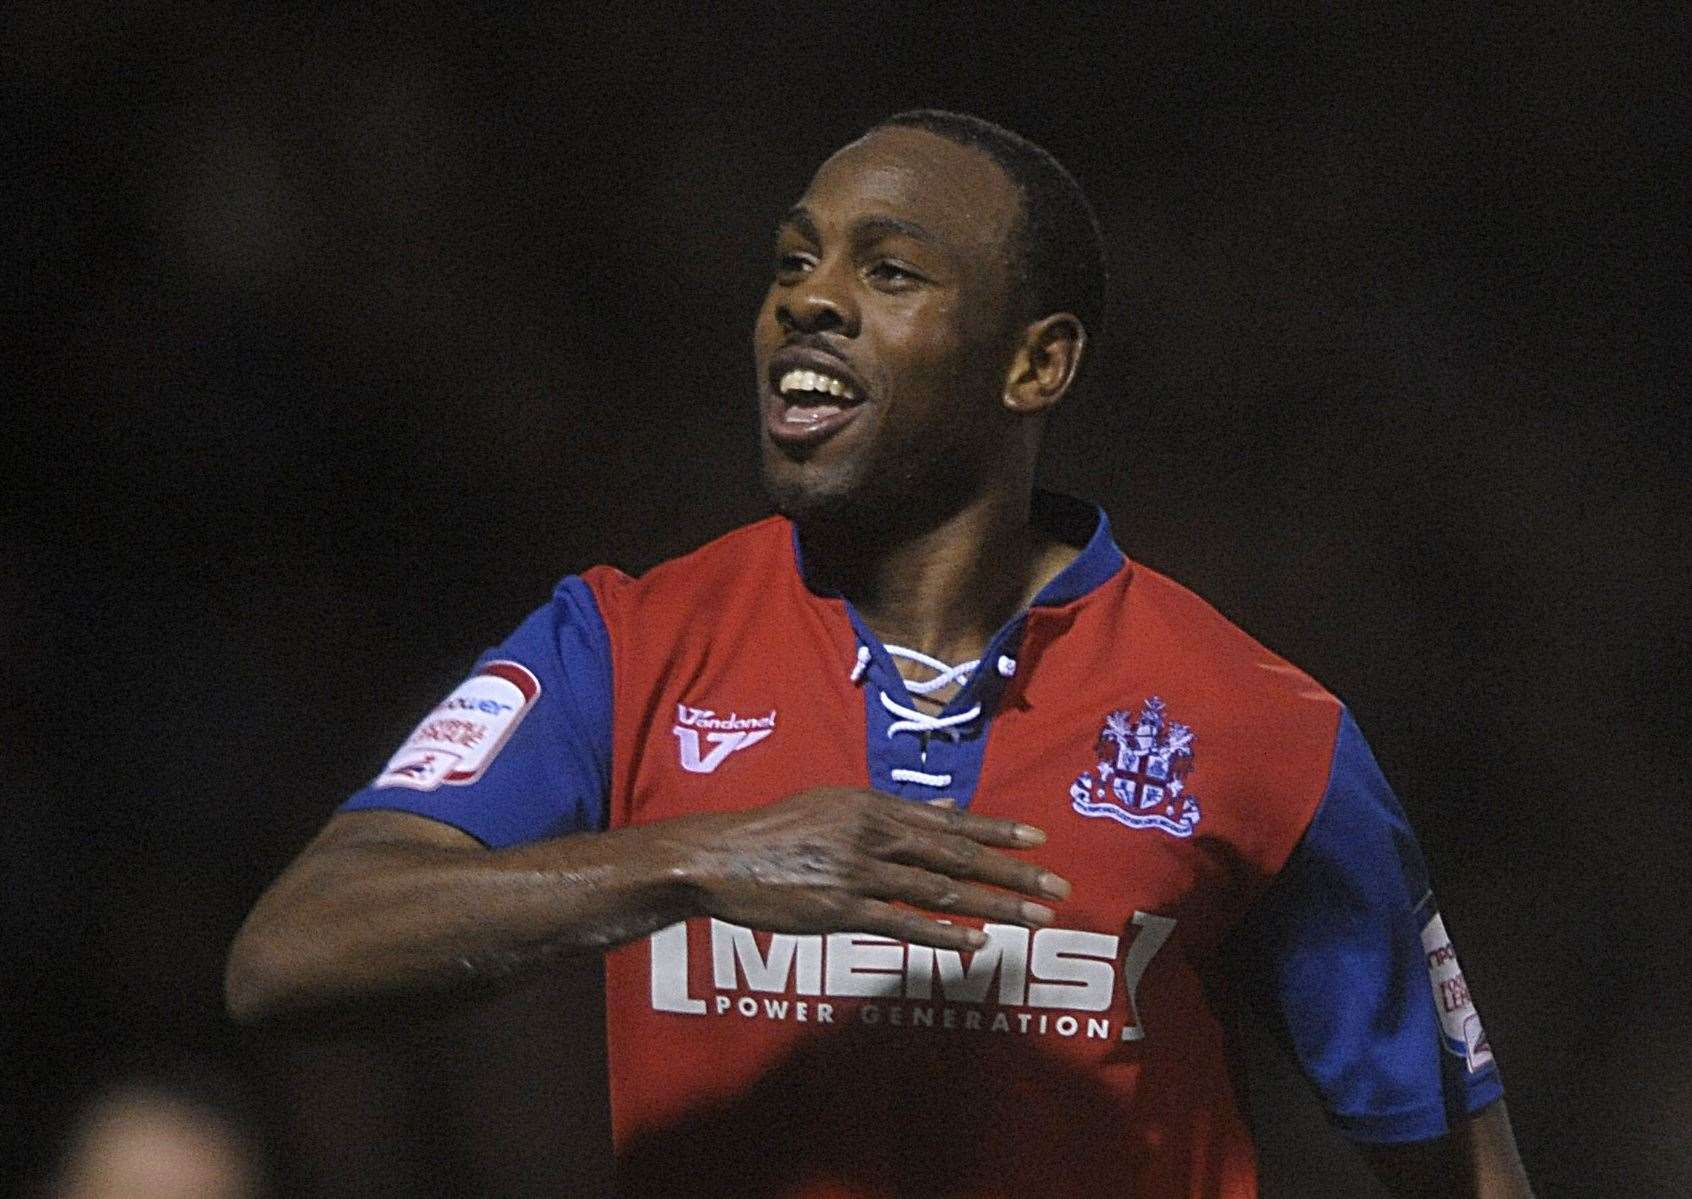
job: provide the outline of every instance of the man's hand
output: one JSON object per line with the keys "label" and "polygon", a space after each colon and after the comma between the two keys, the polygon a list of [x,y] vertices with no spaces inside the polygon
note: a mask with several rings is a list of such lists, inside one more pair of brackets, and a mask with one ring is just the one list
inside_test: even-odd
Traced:
{"label": "man's hand", "polygon": [[948,924],[893,904],[1030,925],[1047,925],[1055,915],[1049,907],[1014,894],[1061,900],[1071,892],[1068,882],[1040,866],[1008,856],[998,849],[1027,849],[1045,842],[1045,834],[1032,826],[926,805],[859,788],[819,787],[767,806],[741,813],[688,817],[660,826],[687,851],[685,874],[704,913],[739,924],[776,932],[811,933],[863,930],[922,945],[958,950],[976,949],[986,940],[980,930]]}

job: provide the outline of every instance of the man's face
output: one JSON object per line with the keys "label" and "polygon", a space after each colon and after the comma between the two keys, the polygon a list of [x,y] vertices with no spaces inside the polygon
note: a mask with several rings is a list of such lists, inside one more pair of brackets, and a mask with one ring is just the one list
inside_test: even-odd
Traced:
{"label": "man's face", "polygon": [[847,146],[827,161],[779,228],[774,278],[757,318],[754,340],[760,399],[763,481],[778,510],[796,518],[818,515],[900,519],[958,501],[980,486],[1001,447],[1007,416],[999,402],[1012,349],[1007,308],[1012,273],[1009,248],[1021,200],[1009,177],[987,155],[925,131],[892,127]]}

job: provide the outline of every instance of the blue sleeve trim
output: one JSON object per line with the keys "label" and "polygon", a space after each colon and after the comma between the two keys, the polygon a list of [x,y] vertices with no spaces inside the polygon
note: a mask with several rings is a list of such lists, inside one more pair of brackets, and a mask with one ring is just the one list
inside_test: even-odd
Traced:
{"label": "blue sleeve trim", "polygon": [[372,783],[342,805],[341,811],[381,809],[404,811],[448,823],[494,849],[570,833],[605,828],[612,753],[612,660],[609,636],[591,591],[579,577],[569,576],[558,585],[550,602],[529,616],[500,646],[482,655],[476,669],[500,660],[518,663],[537,679],[540,691],[477,777],[461,783],[448,778],[427,789]]}
{"label": "blue sleeve trim", "polygon": [[1349,712],[1342,713],[1328,788],[1297,850],[1249,919],[1247,931],[1268,1016],[1340,1128],[1358,1139],[1385,1142],[1424,1140],[1445,1135],[1451,1123],[1502,1095],[1496,1067],[1485,1053],[1476,1053],[1477,1066],[1444,1032],[1422,934],[1437,919],[1420,846]]}
{"label": "blue sleeve trim", "polygon": [[1452,1125],[1481,1111],[1503,1097],[1503,1086],[1496,1070],[1491,1069],[1463,1092],[1463,1107],[1449,1108],[1443,1103],[1408,1111],[1374,1115],[1351,1115],[1329,1112],[1329,1119],[1351,1140],[1374,1144],[1402,1144],[1433,1140],[1448,1135]]}

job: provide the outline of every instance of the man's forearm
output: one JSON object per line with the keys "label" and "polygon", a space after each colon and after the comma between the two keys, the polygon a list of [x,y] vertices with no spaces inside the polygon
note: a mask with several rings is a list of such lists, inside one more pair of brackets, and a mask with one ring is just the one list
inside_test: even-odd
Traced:
{"label": "man's forearm", "polygon": [[571,836],[507,851],[490,852],[442,826],[393,813],[367,814],[352,826],[337,821],[273,886],[257,904],[231,949],[226,981],[228,1009],[240,1021],[258,1021],[421,992],[467,987],[510,979],[567,952],[611,947],[693,914],[678,852],[659,826]]}
{"label": "man's forearm", "polygon": [[1480,1112],[1455,1124],[1448,1136],[1436,1141],[1411,1144],[1369,1146],[1365,1153],[1377,1177],[1397,1199],[1533,1199],[1533,1193],[1519,1156],[1504,1100],[1499,1100]]}
{"label": "man's forearm", "polygon": [[260,900],[232,946],[226,979],[228,1009],[237,1019],[253,1021],[508,979],[563,953],[610,948],[692,915],[708,915],[773,932],[816,933],[857,930],[955,951],[980,948],[982,930],[925,916],[913,908],[1038,926],[1051,922],[1054,910],[1035,899],[1063,899],[1070,885],[1036,863],[1003,853],[1039,845],[1045,834],[1015,822],[920,805],[860,788],[818,787],[752,810],[686,816],[643,826],[560,838],[495,852],[445,824],[397,812],[358,812],[337,816]]}

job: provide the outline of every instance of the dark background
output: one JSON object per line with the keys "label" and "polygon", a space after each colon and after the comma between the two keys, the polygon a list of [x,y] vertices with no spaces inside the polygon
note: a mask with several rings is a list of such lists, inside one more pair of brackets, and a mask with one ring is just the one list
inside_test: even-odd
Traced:
{"label": "dark background", "polygon": [[[0,15],[0,238],[8,257],[8,563],[0,578],[5,677],[3,1189],[45,1164],[85,1088],[137,1056],[220,1060],[249,1096],[285,1195],[586,1193],[604,1178],[602,1069],[592,967],[565,971],[483,1007],[379,1036],[307,1044],[237,1033],[220,1018],[221,956],[246,907],[345,795],[369,778],[415,720],[566,573],[605,560],[636,571],[758,515],[748,337],[774,221],[824,155],[882,114],[921,102],[968,109],[1023,130],[1065,160],[1095,200],[1113,259],[1112,310],[1088,388],[1051,432],[1048,481],[1106,502],[1128,553],[1179,578],[1348,700],[1415,822],[1507,1081],[1518,1136],[1543,1195],[1666,1195],[1692,1192],[1686,781],[1687,204],[1686,17],[1586,5],[1329,13],[1317,4],[1246,15],[1230,7],[802,7],[608,17],[516,4],[477,16],[295,5],[18,3]],[[1364,1194],[1300,1085],[1279,1076],[1259,1094],[1270,1194]]]}

